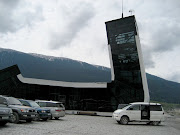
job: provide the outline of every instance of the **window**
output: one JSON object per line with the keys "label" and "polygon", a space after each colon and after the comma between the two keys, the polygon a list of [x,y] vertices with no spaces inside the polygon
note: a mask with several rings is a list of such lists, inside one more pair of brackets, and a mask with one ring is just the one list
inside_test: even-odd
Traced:
{"label": "window", "polygon": [[60,103],[51,103],[50,102],[46,103],[47,105],[47,107],[65,107]]}
{"label": "window", "polygon": [[26,101],[22,101],[21,99],[21,103],[26,106],[30,106]]}
{"label": "window", "polygon": [[12,105],[22,105],[22,103],[17,99],[12,97],[8,97],[9,104]]}
{"label": "window", "polygon": [[46,107],[46,103],[44,102],[36,102],[38,103],[40,107]]}
{"label": "window", "polygon": [[133,105],[131,106],[126,110],[140,110],[140,105]]}
{"label": "window", "polygon": [[29,103],[28,104],[32,107],[40,107],[37,103],[33,101],[29,101]]}
{"label": "window", "polygon": [[7,104],[7,102],[5,98],[0,97],[0,104]]}
{"label": "window", "polygon": [[115,37],[117,38],[115,39],[117,44],[131,43],[134,43],[135,42],[134,35],[134,31],[129,32],[123,33],[122,33]]}
{"label": "window", "polygon": [[150,110],[153,111],[162,111],[162,109],[161,105],[150,105]]}

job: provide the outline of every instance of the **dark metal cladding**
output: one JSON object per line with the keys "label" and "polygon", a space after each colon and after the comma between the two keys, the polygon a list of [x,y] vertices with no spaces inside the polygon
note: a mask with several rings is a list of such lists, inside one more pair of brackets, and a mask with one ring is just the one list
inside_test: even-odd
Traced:
{"label": "dark metal cladding", "polygon": [[135,18],[134,16],[129,16],[131,17],[127,17],[107,22],[106,23],[106,27],[107,33],[108,43],[111,47],[112,58],[114,70],[115,77],[115,81],[110,85],[109,86],[116,97],[112,98],[112,101],[115,103],[119,102],[120,103],[127,103],[137,101],[143,101],[144,99],[144,94],[142,81],[139,60],[135,36],[138,32],[137,33],[137,28]]}

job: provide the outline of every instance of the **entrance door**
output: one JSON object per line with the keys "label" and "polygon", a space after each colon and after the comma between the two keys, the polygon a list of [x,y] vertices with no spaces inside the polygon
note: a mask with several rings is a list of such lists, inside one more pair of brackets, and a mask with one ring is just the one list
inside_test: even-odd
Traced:
{"label": "entrance door", "polygon": [[148,105],[141,105],[141,120],[150,120],[150,106]]}

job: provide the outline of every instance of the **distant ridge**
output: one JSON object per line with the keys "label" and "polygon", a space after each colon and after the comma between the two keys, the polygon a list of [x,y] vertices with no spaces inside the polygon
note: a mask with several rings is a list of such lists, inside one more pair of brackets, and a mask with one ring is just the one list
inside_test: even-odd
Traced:
{"label": "distant ridge", "polygon": [[15,64],[17,64],[21,72],[24,77],[34,78],[50,80],[66,81],[71,82],[110,82],[111,78],[110,69],[106,67],[101,66],[93,65],[83,62],[70,59],[66,58],[49,56],[37,54],[30,53],[30,54],[12,50],[8,49],[4,49],[0,48],[0,69],[6,68]]}
{"label": "distant ridge", "polygon": [[[74,60],[66,58],[56,57],[30,53],[30,54],[12,50],[10,49],[6,49],[0,48],[0,69],[2,69],[6,68],[15,64],[17,64],[21,72],[24,77],[35,78],[51,80],[67,81],[72,82],[111,82],[111,78],[110,69],[106,67],[96,65],[92,65],[84,62]],[[180,83],[178,83],[166,80],[150,74],[147,74],[147,77],[150,94],[151,100],[162,102],[176,103],[180,103]]]}

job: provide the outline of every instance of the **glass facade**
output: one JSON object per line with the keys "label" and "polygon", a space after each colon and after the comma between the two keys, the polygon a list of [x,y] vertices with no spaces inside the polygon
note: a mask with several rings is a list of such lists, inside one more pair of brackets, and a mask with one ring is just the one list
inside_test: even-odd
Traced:
{"label": "glass facade", "polygon": [[107,22],[106,23],[106,27],[107,33],[108,43],[111,47],[112,58],[115,77],[114,85],[114,94],[118,100],[114,100],[114,102],[120,102],[127,103],[133,101],[143,101],[144,95],[143,86],[142,82],[140,66],[139,59],[136,42],[135,36],[138,36],[137,33],[135,17],[134,16],[130,16],[130,17],[123,18]]}

